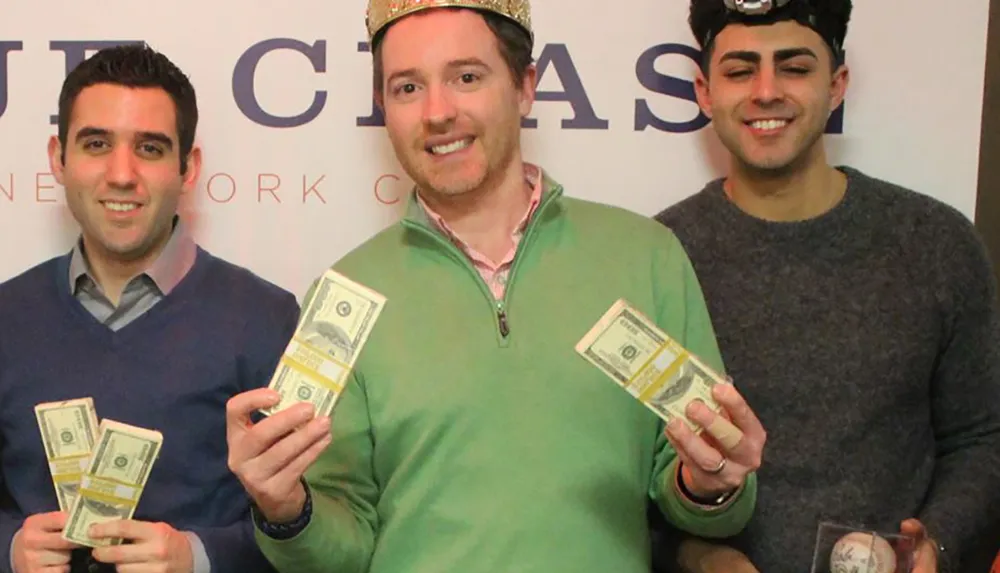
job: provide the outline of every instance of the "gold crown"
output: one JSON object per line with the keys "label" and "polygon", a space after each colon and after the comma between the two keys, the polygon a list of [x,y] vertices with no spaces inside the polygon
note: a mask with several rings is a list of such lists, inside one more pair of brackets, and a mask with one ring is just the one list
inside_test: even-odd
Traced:
{"label": "gold crown", "polygon": [[531,26],[530,4],[529,0],[369,0],[366,22],[370,42],[377,33],[393,22],[405,16],[425,9],[446,7],[485,10],[501,15],[513,21],[522,27],[533,40],[533,32]]}

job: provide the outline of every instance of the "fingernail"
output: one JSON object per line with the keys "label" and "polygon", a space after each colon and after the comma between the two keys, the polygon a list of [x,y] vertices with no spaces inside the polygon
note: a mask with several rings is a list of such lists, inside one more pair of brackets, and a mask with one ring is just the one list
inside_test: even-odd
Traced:
{"label": "fingernail", "polygon": [[676,435],[680,428],[681,422],[675,419],[667,424],[667,429],[671,434]]}
{"label": "fingernail", "polygon": [[331,425],[331,421],[330,417],[326,416],[324,416],[320,418],[319,423],[321,428],[324,429],[329,429]]}

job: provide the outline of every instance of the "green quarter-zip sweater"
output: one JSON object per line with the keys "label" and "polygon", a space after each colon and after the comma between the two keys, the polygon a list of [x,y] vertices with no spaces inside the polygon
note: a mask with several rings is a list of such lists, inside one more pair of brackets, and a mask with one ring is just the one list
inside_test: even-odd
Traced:
{"label": "green quarter-zip sweater", "polygon": [[575,345],[618,298],[626,298],[691,351],[722,371],[722,363],[699,285],[684,251],[670,231],[654,221],[620,208],[565,197],[561,186],[545,176],[543,198],[518,248],[503,299],[499,303],[463,253],[433,225],[412,197],[406,218],[376,235],[334,265],[334,269],[384,294],[388,299],[332,416],[332,443],[305,475],[314,506],[307,527],[290,539],[274,539],[256,530],[262,552],[284,573],[499,573],[648,573],[651,564],[646,506],[651,497],[671,523],[683,530],[709,537],[733,536],[747,524],[756,501],[756,477],[751,474],[740,493],[719,510],[694,505],[675,490],[677,456],[664,435],[661,420],[573,350]]}

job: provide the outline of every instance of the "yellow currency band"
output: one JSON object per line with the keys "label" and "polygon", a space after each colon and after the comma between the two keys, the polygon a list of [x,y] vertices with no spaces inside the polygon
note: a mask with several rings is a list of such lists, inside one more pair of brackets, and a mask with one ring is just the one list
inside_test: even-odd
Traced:
{"label": "yellow currency band", "polygon": [[[87,474],[85,480],[81,479],[80,496],[84,496],[104,501],[115,502],[119,503],[123,502],[133,504],[137,503],[143,489],[143,486],[105,477],[97,477]],[[120,487],[131,489],[133,493],[132,497],[122,497],[113,493]],[[87,486],[82,485],[84,481],[90,482]]]}
{"label": "yellow currency band", "polygon": [[669,348],[673,352],[677,354],[677,358],[646,387],[638,396],[641,402],[648,402],[666,383],[667,379],[675,373],[689,356],[688,352],[671,341],[668,341],[652,354],[650,358],[629,382],[630,386],[634,380],[640,377],[646,369],[650,368],[657,357],[663,352]]}
{"label": "yellow currency band", "polygon": [[[296,356],[285,354],[281,357],[280,361],[292,369],[306,377],[316,381],[322,386],[330,390],[338,393],[342,392],[344,387],[343,380],[335,380],[322,375],[318,371],[316,367],[311,367],[303,362]],[[301,340],[296,337],[295,342],[302,347],[342,367],[343,375],[345,379],[350,371],[349,365],[332,357],[326,356],[320,351],[309,344]]]}
{"label": "yellow currency band", "polygon": [[80,454],[53,459],[50,463],[50,471],[55,474],[67,473],[67,468],[71,473],[75,473],[79,475],[83,473],[80,461],[90,458],[90,453],[85,454]]}
{"label": "yellow currency band", "polygon": [[129,499],[81,488],[76,497],[91,499],[112,504],[123,504],[135,507],[138,502],[138,498],[141,491],[136,495],[136,499]]}
{"label": "yellow currency band", "polygon": [[331,379],[321,375],[315,371],[286,356],[281,358],[281,362],[293,370],[312,380],[314,380],[320,385],[334,392],[340,393],[343,389],[343,385],[339,384]]}

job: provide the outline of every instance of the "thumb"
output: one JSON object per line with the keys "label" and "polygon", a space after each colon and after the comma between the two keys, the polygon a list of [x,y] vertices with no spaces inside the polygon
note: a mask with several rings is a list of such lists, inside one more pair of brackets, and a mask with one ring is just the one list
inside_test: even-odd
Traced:
{"label": "thumb", "polygon": [[936,569],[937,552],[934,546],[934,542],[930,538],[924,525],[917,519],[911,518],[901,522],[900,526],[900,530],[903,535],[909,536],[912,540],[908,539],[904,541],[906,549],[914,553],[916,572],[933,571]]}
{"label": "thumb", "polygon": [[915,553],[919,548],[922,541],[926,535],[925,529],[919,520],[911,518],[902,521],[900,524],[900,532],[903,537],[899,542],[899,548],[907,553]]}
{"label": "thumb", "polygon": [[281,396],[271,388],[257,388],[234,396],[227,401],[226,410],[227,427],[229,431],[245,429],[250,425],[252,413],[263,408],[273,406],[279,402]]}
{"label": "thumb", "polygon": [[910,518],[902,521],[900,524],[900,530],[902,534],[914,537],[918,541],[923,540],[926,536],[926,529],[920,521],[914,518]]}

